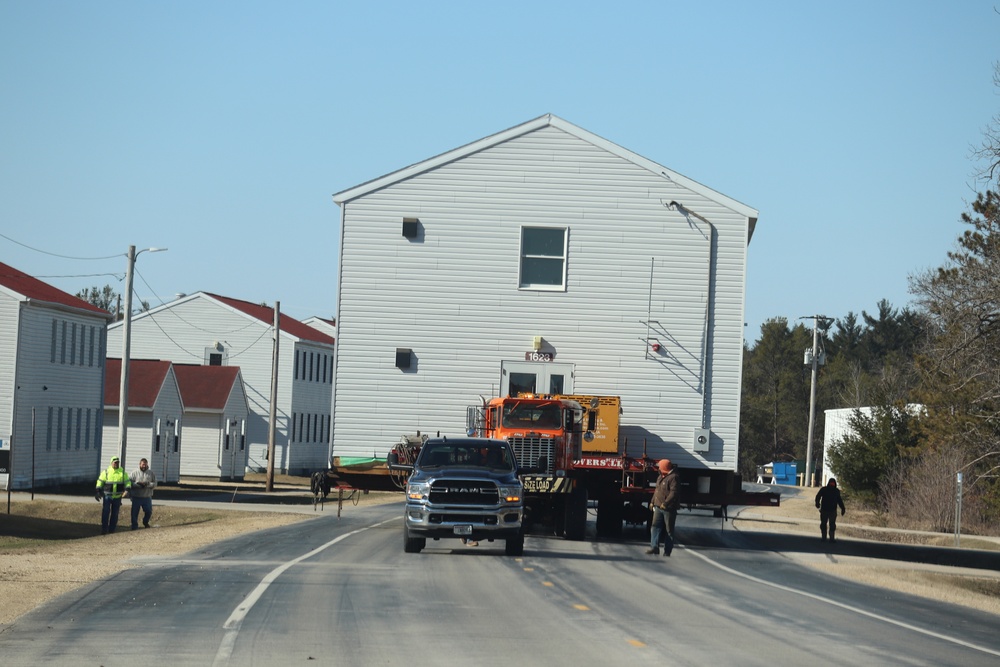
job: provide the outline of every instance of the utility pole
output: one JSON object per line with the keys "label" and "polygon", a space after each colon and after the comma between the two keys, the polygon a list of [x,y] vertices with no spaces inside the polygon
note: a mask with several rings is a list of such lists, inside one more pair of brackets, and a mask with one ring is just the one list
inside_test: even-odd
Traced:
{"label": "utility pole", "polygon": [[126,464],[128,407],[128,392],[130,357],[131,333],[131,317],[133,282],[133,275],[137,255],[143,252],[164,252],[168,248],[147,248],[136,252],[135,245],[130,245],[127,254],[128,261],[126,274],[125,301],[123,316],[123,347],[121,363],[120,385],[119,422],[119,442],[118,453],[121,467],[124,471]]}
{"label": "utility pole", "polygon": [[812,487],[814,482],[813,459],[813,444],[815,420],[815,409],[817,386],[818,368],[820,364],[819,353],[819,321],[830,319],[820,315],[813,315],[813,338],[810,358],[811,374],[810,400],[807,445],[805,468],[805,487]]}
{"label": "utility pole", "polygon": [[118,454],[121,468],[125,469],[126,462],[128,410],[128,401],[131,331],[131,317],[133,278],[134,267],[136,259],[136,249],[134,245],[130,245],[127,254],[128,261],[125,280],[124,311],[123,327],[122,331],[123,345],[120,376],[119,430]]}
{"label": "utility pole", "polygon": [[278,375],[280,328],[280,302],[276,301],[274,306],[273,325],[273,347],[272,370],[270,398],[268,441],[268,449],[265,492],[273,491],[276,426],[276,410]]}

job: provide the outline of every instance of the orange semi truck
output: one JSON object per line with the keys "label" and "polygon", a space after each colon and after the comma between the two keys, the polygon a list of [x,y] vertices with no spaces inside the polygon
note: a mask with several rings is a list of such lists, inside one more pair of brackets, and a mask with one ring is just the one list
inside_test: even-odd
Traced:
{"label": "orange semi truck", "polygon": [[[646,455],[646,443],[619,442],[620,397],[613,396],[521,394],[485,400],[481,408],[470,408],[468,412],[468,432],[483,437],[507,440],[512,446],[517,458],[525,495],[525,521],[529,524],[543,521],[552,525],[555,532],[569,539],[583,539],[590,502],[596,501],[597,513],[596,528],[599,536],[615,536],[621,533],[623,524],[645,524],[650,516],[648,505],[657,476],[656,461]],[[779,494],[769,492],[753,493],[743,491],[740,475],[730,470],[680,468],[682,506],[713,508],[718,516],[724,516],[729,505],[779,505]]]}

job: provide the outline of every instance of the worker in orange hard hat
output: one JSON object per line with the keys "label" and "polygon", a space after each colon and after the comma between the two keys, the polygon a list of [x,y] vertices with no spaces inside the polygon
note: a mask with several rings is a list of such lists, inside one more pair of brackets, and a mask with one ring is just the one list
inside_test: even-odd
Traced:
{"label": "worker in orange hard hat", "polygon": [[674,542],[673,535],[677,512],[679,505],[679,476],[669,459],[661,459],[658,463],[659,476],[651,503],[653,514],[651,529],[651,537],[650,548],[644,553],[659,555],[659,545],[662,536],[664,543],[664,556],[670,557]]}

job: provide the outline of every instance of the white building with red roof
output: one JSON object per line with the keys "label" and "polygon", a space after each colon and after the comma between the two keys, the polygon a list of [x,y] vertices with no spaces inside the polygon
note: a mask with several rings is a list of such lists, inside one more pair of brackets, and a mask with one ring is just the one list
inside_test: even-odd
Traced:
{"label": "white building with red roof", "polygon": [[183,455],[180,470],[183,477],[215,477],[223,481],[244,480],[248,457],[246,430],[250,414],[240,368],[235,366],[215,366],[176,364],[174,369],[184,405],[183,432]]}
{"label": "white building with red roof", "polygon": [[23,489],[94,481],[105,463],[101,458],[104,372],[106,352],[106,324],[112,317],[108,312],[0,262],[0,440],[0,483],[4,488]]}
{"label": "white building with red roof", "polygon": [[[146,458],[159,483],[178,483],[180,475],[181,447],[184,408],[176,376],[170,361],[131,358],[129,367],[128,414],[126,447],[123,464],[129,473],[137,469],[140,458]],[[106,362],[106,372],[104,394],[104,441],[111,447],[118,442],[121,371],[121,358],[109,358]]]}
{"label": "white building with red roof", "polygon": [[[239,367],[245,387],[249,413],[246,426],[247,468],[262,471],[267,467],[268,434],[274,341],[273,307],[199,291],[137,315],[132,318],[132,357],[167,359],[177,364],[193,364],[209,366]],[[334,337],[283,314],[280,319],[275,436],[275,470],[295,474],[309,473],[328,466],[330,446]],[[122,323],[108,327],[108,344],[111,350],[121,349]]]}

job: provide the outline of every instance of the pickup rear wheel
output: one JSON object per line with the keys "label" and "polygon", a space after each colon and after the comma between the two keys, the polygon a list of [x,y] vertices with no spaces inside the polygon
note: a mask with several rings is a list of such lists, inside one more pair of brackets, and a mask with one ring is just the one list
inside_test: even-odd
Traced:
{"label": "pickup rear wheel", "polygon": [[523,556],[524,539],[524,535],[519,533],[516,537],[508,538],[505,543],[505,554],[508,556]]}
{"label": "pickup rear wheel", "polygon": [[426,545],[426,538],[412,537],[409,533],[408,529],[404,526],[403,530],[404,536],[404,553],[419,553]]}

